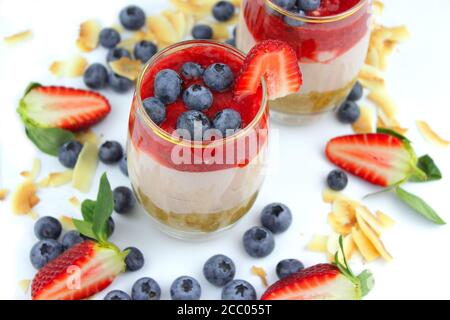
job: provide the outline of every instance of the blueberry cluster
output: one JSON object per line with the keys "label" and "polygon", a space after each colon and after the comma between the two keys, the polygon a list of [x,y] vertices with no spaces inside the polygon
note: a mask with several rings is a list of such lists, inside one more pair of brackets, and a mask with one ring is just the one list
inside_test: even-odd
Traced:
{"label": "blueberry cluster", "polygon": [[[307,16],[305,12],[317,10],[321,4],[321,0],[271,0],[274,4],[283,9],[291,12],[301,17]],[[283,16],[283,19],[286,24],[292,27],[299,27],[303,26],[306,22],[287,16]],[[282,16],[273,10],[274,9],[269,8],[269,11],[273,14],[280,16]]]}
{"label": "blueberry cluster", "polygon": [[347,98],[345,102],[339,107],[337,115],[339,121],[346,124],[353,124],[359,119],[360,115],[360,108],[356,102],[362,98],[363,94],[363,88],[360,82],[357,81]]}

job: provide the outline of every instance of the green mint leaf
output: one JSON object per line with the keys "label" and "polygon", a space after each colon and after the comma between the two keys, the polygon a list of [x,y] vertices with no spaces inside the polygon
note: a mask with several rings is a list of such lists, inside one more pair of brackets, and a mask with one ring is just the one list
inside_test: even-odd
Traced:
{"label": "green mint leaf", "polygon": [[445,225],[446,223],[425,201],[418,197],[410,193],[399,187],[396,187],[396,194],[398,198],[422,216],[427,219],[439,225]]}
{"label": "green mint leaf", "polygon": [[97,199],[94,211],[93,224],[93,229],[94,233],[97,237],[100,242],[107,242],[108,236],[108,220],[111,215],[113,211],[114,203],[113,198],[113,194],[111,189],[110,184],[107,178],[106,173],[104,173],[101,178],[100,183]]}
{"label": "green mint leaf", "polygon": [[89,199],[82,201],[81,210],[84,221],[88,222],[93,223],[94,214],[96,203],[95,201]]}
{"label": "green mint leaf", "polygon": [[428,155],[424,155],[418,159],[417,166],[420,170],[426,174],[426,178],[420,176],[414,175],[412,176],[410,180],[416,182],[423,182],[434,181],[442,179],[442,174],[440,170],[432,158]]}
{"label": "green mint leaf", "polygon": [[76,219],[72,219],[73,222],[78,232],[87,237],[92,239],[96,239],[96,236],[93,231],[92,224],[86,221]]}
{"label": "green mint leaf", "polygon": [[411,141],[409,139],[393,130],[385,128],[377,128],[377,133],[390,135],[396,137],[405,142],[406,142],[410,143]]}
{"label": "green mint leaf", "polygon": [[368,270],[364,270],[361,274],[357,276],[359,280],[361,288],[361,293],[362,297],[365,297],[373,288],[375,284],[375,281],[372,273]]}
{"label": "green mint leaf", "polygon": [[69,131],[58,128],[41,128],[31,125],[26,125],[26,133],[28,137],[41,151],[45,153],[53,156],[57,156],[60,146],[66,142],[76,139],[73,133]]}

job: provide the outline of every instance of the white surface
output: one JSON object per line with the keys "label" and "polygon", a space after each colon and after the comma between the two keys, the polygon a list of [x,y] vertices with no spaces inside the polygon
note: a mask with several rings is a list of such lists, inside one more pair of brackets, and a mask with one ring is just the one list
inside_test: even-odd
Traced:
{"label": "white surface", "polygon": [[[276,280],[274,269],[277,262],[284,258],[300,258],[307,266],[324,261],[324,255],[307,252],[304,248],[313,233],[329,230],[326,222],[329,206],[322,203],[321,196],[325,177],[332,167],[323,156],[324,145],[330,138],[350,132],[350,127],[338,124],[330,114],[319,122],[298,128],[273,125],[273,130],[279,130],[279,143],[271,145],[279,157],[278,168],[267,179],[261,194],[251,213],[243,219],[239,225],[221,238],[201,243],[194,243],[172,239],[160,233],[140,209],[129,217],[115,216],[117,228],[111,240],[122,247],[133,245],[143,250],[146,260],[145,268],[135,273],[123,274],[109,289],[122,289],[129,292],[134,281],[143,276],[154,277],[161,286],[164,300],[169,298],[169,286],[175,278],[184,274],[193,276],[201,282],[204,298],[220,299],[220,289],[214,288],[205,281],[201,272],[204,261],[214,254],[223,253],[233,258],[237,266],[237,278],[247,279],[256,286],[259,295],[263,292],[260,280],[249,273],[252,265],[262,266],[268,271],[270,283]],[[33,157],[39,157],[43,163],[42,175],[63,169],[56,159],[42,154],[27,140],[15,109],[25,87],[31,80],[46,84],[69,85],[83,87],[82,80],[54,79],[47,70],[53,60],[66,58],[76,52],[75,43],[79,22],[92,17],[99,18],[106,26],[115,23],[117,12],[130,1],[49,1],[0,0],[0,37],[28,28],[32,29],[35,35],[32,41],[12,48],[0,44],[0,187],[14,188],[21,180],[18,172],[30,168]],[[414,124],[416,119],[426,119],[443,135],[449,138],[450,62],[448,55],[450,44],[443,35],[450,30],[450,2],[446,0],[434,0],[426,3],[416,0],[387,1],[383,22],[388,25],[407,24],[413,37],[391,58],[387,81],[389,89],[401,109],[402,124],[411,129],[409,134],[419,154],[430,153],[440,166],[445,177],[442,181],[426,184],[408,184],[405,188],[423,196],[450,223],[448,207],[450,164],[450,152],[427,144],[418,133]],[[450,273],[449,226],[437,227],[421,219],[390,195],[382,195],[366,201],[371,209],[380,209],[392,215],[399,222],[384,238],[394,257],[393,263],[378,262],[369,265],[376,278],[376,287],[368,298],[375,299],[412,298],[416,299],[449,298]],[[19,289],[17,282],[22,279],[31,279],[35,272],[28,260],[29,250],[36,240],[33,234],[33,222],[30,218],[12,216],[9,201],[0,203],[0,242],[2,247],[0,269],[0,298],[27,298]],[[275,201],[284,202],[290,206],[295,216],[293,225],[287,233],[276,237],[276,249],[268,258],[258,260],[247,257],[241,245],[241,235],[250,227],[258,223],[258,213],[265,204]],[[112,104],[113,113],[94,130],[106,139],[116,139],[125,143],[127,119],[132,94],[121,96],[105,91]],[[95,195],[96,185],[89,195],[79,194],[69,187],[40,191],[41,202],[35,209],[41,215],[79,215],[67,200],[74,195],[81,199]],[[353,177],[345,193],[356,199],[377,189]],[[102,171],[107,171],[113,187],[128,184],[117,168],[99,165],[95,186]],[[143,6],[148,13],[156,13],[166,5],[166,0],[133,1]],[[105,51],[101,49],[88,57],[90,61],[104,61]],[[357,272],[363,267],[356,262],[354,266]]]}

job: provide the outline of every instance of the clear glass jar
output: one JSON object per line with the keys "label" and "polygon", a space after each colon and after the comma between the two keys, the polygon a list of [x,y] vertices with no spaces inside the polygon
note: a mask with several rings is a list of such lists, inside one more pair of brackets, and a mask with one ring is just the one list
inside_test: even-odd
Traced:
{"label": "clear glass jar", "polygon": [[[279,7],[270,0],[243,0],[237,35],[237,47],[246,53],[258,42],[269,39],[283,40],[291,45],[297,53],[299,60],[299,64],[303,74],[303,84],[299,93],[295,94],[270,102],[270,109],[277,118],[292,122],[302,119],[298,116],[319,114],[334,109],[344,101],[355,83],[366,56],[370,38],[370,31],[372,0],[354,0],[351,7],[344,11],[337,14],[325,16],[306,16],[302,17]],[[326,1],[335,4],[337,0],[322,0],[322,4]]]}
{"label": "clear glass jar", "polygon": [[130,114],[127,150],[129,175],[136,197],[142,206],[164,232],[179,238],[197,239],[222,231],[232,226],[250,210],[254,203],[264,179],[268,141],[268,104],[264,82],[255,101],[255,114],[240,131],[226,138],[206,141],[197,141],[185,140],[163,129],[152,121],[144,109],[141,95],[159,66],[179,57],[188,51],[191,60],[191,49],[206,55],[219,55],[223,63],[231,59],[235,68],[240,68],[245,58],[243,53],[230,46],[210,41],[187,41],[167,48],[153,57],[144,68],[138,80]]}

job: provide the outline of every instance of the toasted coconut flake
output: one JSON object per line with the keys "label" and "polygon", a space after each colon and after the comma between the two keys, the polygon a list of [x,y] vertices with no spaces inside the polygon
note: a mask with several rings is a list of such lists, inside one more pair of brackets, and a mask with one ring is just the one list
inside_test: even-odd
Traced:
{"label": "toasted coconut flake", "polygon": [[384,9],[384,3],[378,0],[375,0],[373,3],[373,8],[374,14],[379,16],[380,15],[383,13]]}
{"label": "toasted coconut flake", "polygon": [[416,123],[418,128],[422,136],[428,141],[436,145],[444,148],[449,146],[450,145],[450,141],[446,140],[441,137],[432,129],[431,128],[427,122],[418,120]]}
{"label": "toasted coconut flake", "polygon": [[31,171],[23,171],[19,174],[23,177],[32,181],[35,181],[40,172],[41,168],[41,164],[40,160],[35,158],[33,161],[32,167]]}
{"label": "toasted coconut flake", "polygon": [[75,230],[76,229],[72,219],[71,217],[65,216],[64,215],[60,217],[59,220],[61,223],[64,230],[67,231]]}
{"label": "toasted coconut flake", "polygon": [[229,31],[228,27],[224,24],[220,23],[211,23],[210,25],[213,30],[213,38],[214,40],[223,41],[229,38]]}
{"label": "toasted coconut flake", "polygon": [[134,50],[134,48],[137,42],[141,41],[136,39],[137,38],[132,37],[132,38],[125,39],[120,42],[117,46],[118,48],[122,48],[128,50],[126,51],[133,52]]}
{"label": "toasted coconut flake", "polygon": [[208,0],[203,0],[200,2],[193,0],[186,1],[182,0],[170,0],[170,3],[176,8],[184,13],[189,14],[193,14],[197,16],[198,18],[203,17],[211,12],[212,7],[216,1]]}
{"label": "toasted coconut flake", "polygon": [[315,234],[309,243],[308,242],[307,248],[309,251],[321,253],[326,253],[327,251],[328,236],[327,235],[323,235]]}
{"label": "toasted coconut flake", "polygon": [[18,285],[21,290],[24,294],[27,294],[31,284],[31,280],[27,279],[23,279],[25,280],[20,280],[18,283]]}
{"label": "toasted coconut flake", "polygon": [[172,44],[178,42],[180,39],[177,32],[171,22],[166,16],[162,15],[152,16],[149,21],[149,27],[151,32],[155,35],[159,42],[167,43]]}
{"label": "toasted coconut flake", "polygon": [[322,197],[324,202],[327,203],[334,203],[337,199],[350,200],[344,196],[341,192],[335,191],[328,188],[325,188],[322,193]]}
{"label": "toasted coconut flake", "polygon": [[59,187],[69,183],[72,181],[73,171],[71,170],[67,170],[63,172],[57,172],[51,173],[45,178],[39,182],[39,186],[43,188],[50,187]]}
{"label": "toasted coconut flake", "polygon": [[[334,233],[328,238],[327,249],[327,253],[329,261],[334,262],[336,253],[338,253],[338,257],[340,261],[343,261],[342,253],[340,249],[339,240],[340,236]],[[356,247],[354,243],[351,235],[348,235],[343,238],[343,248],[346,259],[349,260],[352,258],[356,250]]]}
{"label": "toasted coconut flake", "polygon": [[352,233],[352,237],[355,244],[357,248],[363,257],[367,262],[371,262],[379,258],[381,256],[370,241],[361,230],[357,228],[353,228]]}
{"label": "toasted coconut flake", "polygon": [[367,223],[377,235],[378,236],[380,236],[383,231],[384,227],[383,226],[377,219],[366,207],[362,206],[356,208],[357,221],[361,221],[359,220],[361,219]]}
{"label": "toasted coconut flake", "polygon": [[52,63],[50,67],[50,71],[54,76],[59,77],[79,77],[83,75],[85,70],[88,65],[88,61],[83,57],[79,55],[75,55],[70,59],[66,61],[57,61]]}
{"label": "toasted coconut flake", "polygon": [[32,35],[33,35],[31,31],[32,30],[27,30],[8,36],[4,37],[4,42],[9,45],[17,44],[25,41],[31,39]]}
{"label": "toasted coconut flake", "polygon": [[89,142],[86,142],[83,147],[76,164],[73,173],[72,186],[81,192],[87,193],[91,186],[93,178],[94,177],[98,162],[97,147],[96,145]]}
{"label": "toasted coconut flake", "polygon": [[9,190],[5,188],[1,188],[3,189],[0,189],[0,201],[1,201],[5,200],[8,194],[9,194]]}
{"label": "toasted coconut flake", "polygon": [[80,24],[79,37],[77,41],[77,45],[80,50],[84,52],[90,52],[97,48],[99,41],[99,37],[101,30],[101,25],[97,21],[93,20],[89,20]]}
{"label": "toasted coconut flake", "polygon": [[141,62],[138,60],[131,60],[131,59],[127,57],[123,57],[118,60],[111,62],[110,61],[110,66],[113,71],[114,72],[119,75],[133,81],[136,80],[141,70],[142,66]]}
{"label": "toasted coconut flake", "polygon": [[375,231],[366,223],[364,219],[361,218],[361,215],[357,215],[357,218],[358,224],[361,230],[367,238],[371,242],[373,246],[383,258],[387,261],[392,261],[392,257],[386,249],[383,243]]}
{"label": "toasted coconut flake", "polygon": [[264,287],[268,287],[267,275],[266,271],[262,268],[261,267],[253,266],[251,270],[252,274],[253,274],[259,277],[260,278],[262,283]]}
{"label": "toasted coconut flake", "polygon": [[78,198],[74,196],[70,198],[69,201],[70,204],[77,208],[80,208],[81,204]]}
{"label": "toasted coconut flake", "polygon": [[350,233],[352,229],[356,222],[355,202],[345,199],[340,198],[336,200],[333,204],[333,212],[330,213],[328,217],[328,221],[333,230],[338,233],[342,235],[346,235]]}
{"label": "toasted coconut flake", "polygon": [[34,182],[30,181],[31,180],[27,180],[19,185],[15,191],[13,195],[12,202],[12,210],[14,214],[22,215],[29,214],[34,206],[39,202],[39,198],[36,196],[37,188]]}
{"label": "toasted coconut flake", "polygon": [[75,135],[75,139],[81,143],[84,144],[87,142],[89,142],[98,146],[99,140],[97,136],[91,129],[87,129],[76,133]]}
{"label": "toasted coconut flake", "polygon": [[385,84],[385,81],[383,76],[380,70],[379,71],[376,67],[366,64],[365,63],[361,70],[358,78],[362,85],[366,88],[372,90],[377,89],[384,88]]}
{"label": "toasted coconut flake", "polygon": [[162,14],[169,20],[177,34],[177,38],[181,39],[186,36],[188,32],[187,25],[186,15],[182,12],[180,11],[164,10]]}
{"label": "toasted coconut flake", "polygon": [[125,31],[124,27],[120,24],[115,24],[110,27],[115,30],[120,34],[124,32],[125,32]]}
{"label": "toasted coconut flake", "polygon": [[397,114],[397,108],[394,102],[385,89],[379,89],[373,91],[368,95],[368,99],[373,102],[388,119],[395,119],[395,118]]}
{"label": "toasted coconut flake", "polygon": [[395,221],[390,217],[381,211],[377,211],[376,214],[377,219],[380,224],[385,228],[390,228],[395,225]]}
{"label": "toasted coconut flake", "polygon": [[376,120],[374,114],[373,109],[369,107],[365,106],[361,106],[360,111],[361,109],[361,114],[359,118],[352,126],[353,131],[356,133],[362,134],[367,133],[373,133],[375,130],[375,124]]}

